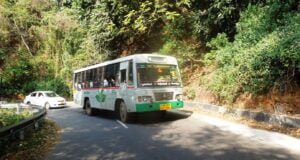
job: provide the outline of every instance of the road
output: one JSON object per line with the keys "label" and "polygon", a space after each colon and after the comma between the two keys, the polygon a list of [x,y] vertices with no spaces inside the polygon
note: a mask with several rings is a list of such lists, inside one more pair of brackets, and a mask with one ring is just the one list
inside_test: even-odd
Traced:
{"label": "road", "polygon": [[[157,114],[144,114],[139,116],[136,122],[129,124],[123,124],[116,120],[115,115],[111,112],[103,111],[92,117],[85,115],[80,107],[73,104],[69,107],[61,109],[53,109],[48,112],[48,117],[56,122],[62,129],[62,135],[61,140],[50,153],[47,159],[52,160],[63,159],[82,160],[107,159],[109,160],[114,159],[119,160],[124,159],[167,160],[165,159],[180,160],[184,159],[189,160],[196,159],[211,160],[220,159],[224,160],[245,159],[274,159],[285,160],[300,159],[300,140],[276,133],[254,129],[222,120],[202,115],[185,112],[173,111],[167,113],[166,117],[162,120]],[[280,139],[282,143],[276,141]]]}

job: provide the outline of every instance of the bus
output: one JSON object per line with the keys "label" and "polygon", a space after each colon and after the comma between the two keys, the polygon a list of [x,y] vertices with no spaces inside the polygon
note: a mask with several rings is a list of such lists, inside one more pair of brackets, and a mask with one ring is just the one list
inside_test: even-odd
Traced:
{"label": "bus", "polygon": [[73,98],[75,103],[80,105],[85,111],[87,115],[93,115],[96,109],[109,110],[117,112],[119,117],[122,122],[128,122],[136,113],[155,111],[163,113],[170,109],[183,108],[182,91],[182,84],[178,64],[175,57],[157,54],[136,54],[128,56],[82,68],[74,71],[73,78]]}

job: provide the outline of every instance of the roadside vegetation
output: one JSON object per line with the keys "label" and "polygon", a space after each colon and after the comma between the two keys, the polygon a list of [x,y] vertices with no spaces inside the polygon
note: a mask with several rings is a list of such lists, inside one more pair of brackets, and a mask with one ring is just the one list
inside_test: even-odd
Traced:
{"label": "roadside vegetation", "polygon": [[18,123],[19,122],[32,116],[32,113],[28,112],[22,112],[18,114],[17,113],[16,109],[0,109],[0,128],[13,125]]}
{"label": "roadside vegetation", "polygon": [[8,144],[10,145],[5,151],[4,155],[0,155],[0,159],[6,159],[19,160],[23,159],[40,160],[45,159],[45,157],[59,139],[60,135],[59,128],[55,123],[51,121],[46,119],[46,120],[42,122],[40,127],[36,132],[32,132],[29,136],[25,136],[25,139],[12,143]]}
{"label": "roadside vegetation", "polygon": [[[213,1],[205,0],[196,1],[190,0],[179,0],[175,1],[161,0],[126,1],[104,0],[59,0],[55,1],[45,0],[0,0],[0,64],[0,97],[21,98],[26,94],[34,90],[52,90],[64,96],[71,96],[72,71],[83,66],[136,53],[159,52],[177,57],[180,63],[184,82],[186,87],[185,94],[189,100],[198,100],[204,97],[202,92],[208,92],[213,102],[221,104],[237,105],[241,102],[250,108],[256,106],[272,112],[279,106],[292,109],[292,113],[300,113],[299,104],[300,91],[299,87],[300,81],[300,3],[296,0],[281,1],[277,0],[244,0],[240,1],[228,0],[217,0]],[[261,103],[244,103],[249,100]]]}

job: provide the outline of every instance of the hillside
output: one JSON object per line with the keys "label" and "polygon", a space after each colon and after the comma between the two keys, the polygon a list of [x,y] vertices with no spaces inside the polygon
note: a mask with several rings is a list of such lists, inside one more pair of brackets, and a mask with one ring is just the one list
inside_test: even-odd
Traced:
{"label": "hillside", "polygon": [[300,3],[295,0],[283,1],[275,0],[259,1],[246,0],[240,1],[226,0],[218,0],[214,1],[204,0],[197,1],[187,0],[170,1],[164,0],[125,1],[105,0],[55,0],[0,0],[0,97],[13,98],[21,98],[26,94],[34,90],[53,90],[64,96],[71,96],[71,82],[73,70],[87,65],[140,52],[157,52],[174,56],[179,60],[185,86],[186,99],[193,100],[202,100],[207,102],[274,112],[278,110],[287,113],[300,114],[299,104],[300,66]]}

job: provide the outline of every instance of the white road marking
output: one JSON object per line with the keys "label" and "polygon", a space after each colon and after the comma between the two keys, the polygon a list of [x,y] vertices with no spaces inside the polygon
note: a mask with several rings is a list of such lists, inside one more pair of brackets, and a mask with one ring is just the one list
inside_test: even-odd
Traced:
{"label": "white road marking", "polygon": [[125,128],[128,129],[128,127],[122,122],[118,120],[115,120]]}

